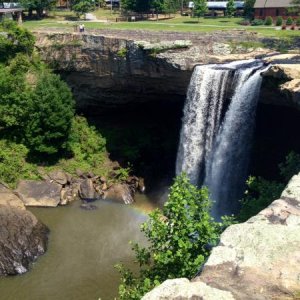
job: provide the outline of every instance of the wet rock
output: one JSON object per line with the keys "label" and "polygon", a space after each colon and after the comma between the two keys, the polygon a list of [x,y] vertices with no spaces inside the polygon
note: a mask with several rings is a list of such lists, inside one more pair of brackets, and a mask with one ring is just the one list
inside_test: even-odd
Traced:
{"label": "wet rock", "polygon": [[128,185],[127,184],[123,184],[117,183],[119,184],[114,184],[106,191],[104,195],[104,199],[110,199],[125,203],[126,204],[130,204],[134,202],[133,195],[134,195],[132,191]]}
{"label": "wet rock", "polygon": [[54,171],[53,171],[48,174],[50,178],[56,182],[57,183],[63,185],[67,184],[68,180],[68,177],[65,172],[64,172],[60,170],[56,170]]}
{"label": "wet rock", "polygon": [[85,203],[81,204],[80,207],[81,209],[90,211],[92,210],[96,210],[99,208],[96,206],[91,204]]}
{"label": "wet rock", "polygon": [[90,179],[86,179],[82,181],[80,185],[80,189],[79,194],[82,199],[92,199],[96,198],[95,190],[93,184],[92,180]]}
{"label": "wet rock", "polygon": [[145,192],[146,186],[145,188],[145,183],[143,178],[139,178],[138,183],[138,189],[141,193]]}
{"label": "wet rock", "polygon": [[48,232],[48,228],[36,219],[36,217],[30,212],[25,210],[25,207],[14,197],[15,195],[11,192],[12,201],[8,201],[4,200],[10,192],[1,192],[0,195],[0,275],[14,275],[23,273],[27,271],[31,262],[35,261],[37,257],[45,253],[47,246]]}
{"label": "wet rock", "polygon": [[61,185],[54,182],[44,181],[21,180],[18,185],[16,192],[25,205],[26,206],[37,206],[52,207],[56,207],[60,202]]}

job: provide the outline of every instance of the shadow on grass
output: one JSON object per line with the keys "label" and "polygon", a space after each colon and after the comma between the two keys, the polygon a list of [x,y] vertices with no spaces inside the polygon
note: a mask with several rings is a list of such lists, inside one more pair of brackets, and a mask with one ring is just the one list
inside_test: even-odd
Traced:
{"label": "shadow on grass", "polygon": [[199,21],[193,20],[189,21],[183,21],[183,23],[188,24],[197,24],[204,23]]}

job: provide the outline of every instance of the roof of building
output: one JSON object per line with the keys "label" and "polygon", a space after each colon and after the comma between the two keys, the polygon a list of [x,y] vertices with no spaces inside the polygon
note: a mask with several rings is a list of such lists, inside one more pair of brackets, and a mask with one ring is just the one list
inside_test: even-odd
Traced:
{"label": "roof of building", "polygon": [[254,8],[279,8],[290,7],[294,6],[291,2],[293,1],[291,0],[256,0],[255,5],[254,3]]}
{"label": "roof of building", "polygon": [[6,14],[7,13],[20,12],[24,10],[23,8],[0,8],[0,14],[4,14],[2,13]]}

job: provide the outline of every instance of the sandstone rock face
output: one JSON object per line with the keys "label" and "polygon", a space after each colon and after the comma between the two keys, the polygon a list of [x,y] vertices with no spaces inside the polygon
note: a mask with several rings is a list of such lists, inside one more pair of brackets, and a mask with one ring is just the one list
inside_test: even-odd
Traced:
{"label": "sandstone rock face", "polygon": [[183,300],[183,299],[188,300],[235,300],[230,292],[219,290],[211,287],[202,282],[194,282],[190,283],[189,279],[181,278],[182,279],[167,280],[161,285],[156,288],[152,291],[144,296],[141,300],[170,300],[174,299]]}
{"label": "sandstone rock face", "polygon": [[[232,299],[245,300],[293,299],[300,290],[300,174],[293,177],[279,199],[275,201],[268,207],[244,223],[230,226],[222,235],[218,246],[214,248],[200,275],[191,282],[186,282],[184,287],[175,281],[168,283],[168,289],[161,290],[162,298],[152,298],[156,299],[190,299],[186,294],[193,286],[195,282],[204,283],[210,287],[231,293]],[[207,295],[203,288],[199,288],[199,293],[192,299],[201,299],[203,293]],[[171,297],[178,292],[178,298]],[[154,294],[155,289],[148,295]]]}
{"label": "sandstone rock face", "polygon": [[259,49],[240,49],[235,51],[238,47],[231,46],[234,42],[239,43],[246,41],[255,41],[259,38],[255,34],[244,31],[218,32],[208,34],[165,32],[154,33],[139,31],[120,31],[102,30],[94,34],[90,31],[86,34],[82,35],[75,33],[50,33],[36,32],[37,40],[36,44],[44,60],[53,65],[56,70],[62,72],[65,79],[72,88],[79,108],[91,111],[97,107],[112,107],[125,105],[130,102],[136,103],[163,100],[174,101],[179,100],[183,102],[186,92],[194,66],[198,64],[219,63],[260,56],[270,51]]}
{"label": "sandstone rock face", "polygon": [[18,195],[25,205],[26,206],[37,206],[52,207],[56,207],[60,202],[60,197],[62,186],[54,182],[44,181],[21,180],[18,185],[16,191]]}
{"label": "sandstone rock face", "polygon": [[38,258],[37,257],[45,253],[47,245],[47,239],[48,231],[47,227],[37,220],[35,216],[30,212],[26,211],[22,201],[7,189],[5,190],[1,185],[0,190],[0,275],[10,275],[21,274],[27,271],[30,263]]}

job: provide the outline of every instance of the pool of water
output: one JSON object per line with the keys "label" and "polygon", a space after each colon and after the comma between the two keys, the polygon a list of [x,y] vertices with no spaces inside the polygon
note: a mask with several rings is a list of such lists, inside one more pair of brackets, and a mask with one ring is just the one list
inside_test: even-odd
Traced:
{"label": "pool of water", "polygon": [[136,204],[129,206],[117,203],[100,201],[93,202],[99,209],[92,211],[86,211],[79,208],[81,202],[77,201],[70,205],[64,207],[50,208],[29,208],[44,223],[50,228],[49,243],[48,251],[33,264],[31,270],[24,275],[5,277],[0,278],[0,300],[99,300],[111,300],[116,297],[119,281],[119,275],[113,266],[120,261],[132,265],[133,253],[128,242],[132,240],[146,243],[138,226],[147,219],[147,215],[154,207],[145,195],[136,195]]}

